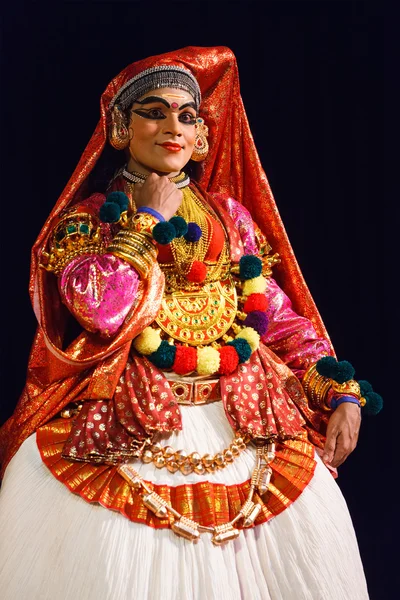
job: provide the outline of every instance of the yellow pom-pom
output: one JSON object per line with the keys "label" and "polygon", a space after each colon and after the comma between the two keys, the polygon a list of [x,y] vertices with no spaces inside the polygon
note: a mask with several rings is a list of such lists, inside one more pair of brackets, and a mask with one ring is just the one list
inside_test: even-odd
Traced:
{"label": "yellow pom-pom", "polygon": [[209,347],[205,347],[203,348],[198,348],[197,353],[197,371],[199,375],[210,375],[217,372],[219,368],[220,364],[220,356],[219,352],[215,348]]}
{"label": "yellow pom-pom", "polygon": [[251,279],[245,281],[243,287],[242,292],[244,296],[248,296],[254,293],[264,293],[266,289],[267,284],[266,280],[264,276],[260,275],[258,277]]}
{"label": "yellow pom-pom", "polygon": [[241,330],[241,332],[235,337],[240,338],[242,338],[246,340],[250,346],[252,351],[253,352],[258,349],[260,341],[260,337],[258,333],[251,327],[246,327]]}
{"label": "yellow pom-pom", "polygon": [[146,327],[141,334],[135,338],[133,344],[136,350],[141,354],[147,356],[156,351],[161,343],[161,337],[159,332],[150,327]]}

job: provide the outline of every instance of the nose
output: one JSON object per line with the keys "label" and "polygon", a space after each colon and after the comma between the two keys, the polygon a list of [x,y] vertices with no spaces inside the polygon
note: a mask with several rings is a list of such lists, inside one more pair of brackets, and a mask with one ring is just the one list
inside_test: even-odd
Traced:
{"label": "nose", "polygon": [[171,112],[164,121],[163,125],[163,133],[178,137],[182,136],[181,125],[179,119],[179,115]]}

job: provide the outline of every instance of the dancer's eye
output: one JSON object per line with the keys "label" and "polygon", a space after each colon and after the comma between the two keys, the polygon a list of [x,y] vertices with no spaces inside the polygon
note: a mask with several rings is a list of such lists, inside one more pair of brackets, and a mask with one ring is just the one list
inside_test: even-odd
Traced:
{"label": "dancer's eye", "polygon": [[179,119],[182,123],[191,125],[195,125],[196,121],[196,118],[192,113],[188,112],[184,112],[179,115]]}
{"label": "dancer's eye", "polygon": [[132,111],[133,113],[138,114],[138,115],[148,119],[157,120],[165,119],[166,117],[161,109],[157,108],[146,109],[140,108],[142,109],[137,109]]}

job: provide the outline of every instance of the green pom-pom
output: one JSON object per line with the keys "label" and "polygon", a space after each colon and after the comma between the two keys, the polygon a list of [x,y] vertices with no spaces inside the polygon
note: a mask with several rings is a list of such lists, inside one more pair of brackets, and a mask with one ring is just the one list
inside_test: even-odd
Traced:
{"label": "green pom-pom", "polygon": [[247,361],[250,357],[252,353],[251,347],[247,341],[243,338],[237,338],[227,343],[227,345],[230,345],[234,347],[238,355],[239,359],[239,363],[243,363]]}
{"label": "green pom-pom", "polygon": [[173,224],[169,222],[160,222],[155,225],[152,231],[153,237],[155,241],[161,245],[168,245],[176,236],[176,230]]}
{"label": "green pom-pom", "polygon": [[364,397],[366,401],[366,403],[363,409],[366,414],[373,416],[377,414],[382,410],[383,406],[383,401],[382,396],[372,391],[367,393]]}
{"label": "green pom-pom", "polygon": [[351,364],[347,361],[341,361],[337,363],[337,371],[336,376],[332,378],[338,383],[341,384],[353,379],[355,374],[355,370]]}
{"label": "green pom-pom", "polygon": [[341,384],[354,378],[355,371],[352,365],[347,361],[342,361],[338,362],[334,357],[329,356],[321,358],[317,363],[316,368],[317,372],[322,376],[333,379],[335,381],[340,384]]}
{"label": "green pom-pom", "polygon": [[167,368],[171,368],[175,360],[176,348],[174,345],[170,345],[167,341],[163,340],[158,349],[154,352],[148,356],[149,360],[156,366],[161,369]]}
{"label": "green pom-pom", "polygon": [[330,356],[325,356],[318,360],[316,364],[316,370],[319,375],[332,379],[336,375],[337,369],[337,361],[334,357]]}
{"label": "green pom-pom", "polygon": [[188,229],[188,225],[186,221],[183,217],[178,216],[174,216],[168,221],[174,226],[176,233],[176,237],[181,237],[185,235],[187,233]]}
{"label": "green pom-pom", "polygon": [[245,255],[240,258],[239,264],[239,270],[240,278],[244,280],[252,279],[257,277],[261,275],[262,271],[262,263],[261,259],[253,255]]}
{"label": "green pom-pom", "polygon": [[358,383],[360,386],[360,390],[362,398],[363,397],[370,392],[374,391],[372,386],[368,381],[364,380],[359,380]]}
{"label": "green pom-pom", "polygon": [[114,223],[118,222],[120,218],[121,212],[120,206],[116,203],[112,202],[105,202],[101,207],[99,212],[100,220],[106,223]]}
{"label": "green pom-pom", "polygon": [[127,196],[124,192],[120,191],[114,191],[107,195],[106,202],[107,203],[115,203],[119,205],[121,213],[127,210],[129,205],[129,200]]}

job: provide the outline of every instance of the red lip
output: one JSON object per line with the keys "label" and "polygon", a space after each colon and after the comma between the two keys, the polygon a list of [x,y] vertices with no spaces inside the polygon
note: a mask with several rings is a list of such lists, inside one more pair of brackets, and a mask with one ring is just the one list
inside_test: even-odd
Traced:
{"label": "red lip", "polygon": [[167,150],[173,152],[177,152],[181,150],[183,148],[178,144],[173,143],[169,142],[165,142],[167,143],[160,144],[158,144]]}

